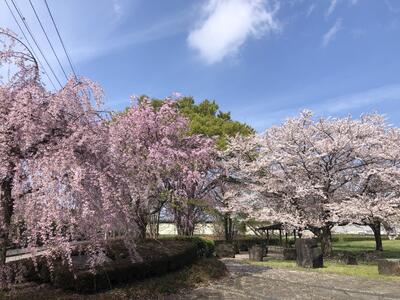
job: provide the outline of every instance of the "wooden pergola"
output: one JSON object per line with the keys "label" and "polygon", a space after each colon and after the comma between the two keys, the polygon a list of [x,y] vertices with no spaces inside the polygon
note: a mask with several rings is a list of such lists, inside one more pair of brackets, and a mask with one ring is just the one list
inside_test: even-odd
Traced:
{"label": "wooden pergola", "polygon": [[[284,231],[283,224],[281,223],[277,223],[271,225],[260,227],[255,230],[259,231],[263,231],[267,238],[267,246],[269,245],[270,237],[270,231],[272,231],[272,233],[276,230],[280,231],[279,232],[279,236],[280,246],[284,247],[283,246],[282,230],[285,234],[285,247],[289,246],[288,245],[288,233],[285,229]],[[296,231],[294,228],[293,233],[294,240],[296,240]]]}

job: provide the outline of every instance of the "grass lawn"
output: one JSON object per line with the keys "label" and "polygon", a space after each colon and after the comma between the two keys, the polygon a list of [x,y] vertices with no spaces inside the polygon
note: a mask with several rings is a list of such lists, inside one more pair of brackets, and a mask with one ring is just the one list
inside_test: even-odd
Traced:
{"label": "grass lawn", "polygon": [[[358,254],[364,251],[375,250],[375,241],[373,240],[348,241],[339,239],[339,241],[333,243],[333,251],[349,251],[355,253],[353,254]],[[382,257],[389,258],[400,258],[400,240],[383,240],[383,250]]]}
{"label": "grass lawn", "polygon": [[[400,282],[400,276],[385,276],[379,274],[376,262],[366,262],[358,261],[359,265],[347,265],[339,263],[333,260],[327,259],[324,260],[324,268],[314,269],[307,269],[298,267],[295,261],[290,261],[268,258],[267,261],[259,262],[248,262],[252,264],[269,266],[275,268],[285,268],[311,272],[332,273],[342,275],[356,276],[376,280],[387,280],[391,281],[395,280]],[[374,240],[369,240],[347,241],[340,238],[338,241],[333,243],[333,247],[334,251],[348,251],[357,255],[365,251],[375,250],[375,244]],[[383,246],[384,250],[381,257],[390,258],[400,258],[400,240],[383,240]]]}
{"label": "grass lawn", "polygon": [[324,268],[313,269],[309,269],[298,267],[295,261],[290,261],[275,259],[268,259],[267,261],[259,262],[248,262],[252,264],[268,266],[274,268],[294,269],[295,270],[312,272],[329,273],[352,276],[368,278],[368,279],[379,280],[400,281],[400,276],[385,276],[378,274],[378,269],[376,264],[370,264],[348,265],[338,263],[332,260],[324,260]]}

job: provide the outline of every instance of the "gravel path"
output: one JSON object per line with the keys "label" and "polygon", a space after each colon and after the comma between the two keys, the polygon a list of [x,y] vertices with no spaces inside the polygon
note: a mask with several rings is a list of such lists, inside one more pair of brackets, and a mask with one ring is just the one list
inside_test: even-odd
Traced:
{"label": "gravel path", "polygon": [[174,299],[276,299],[364,299],[373,300],[400,299],[400,282],[375,281],[371,280],[333,274],[325,274],[284,269],[274,269],[263,266],[256,266],[247,264],[235,259],[224,259],[231,276],[206,286],[201,286],[191,291],[187,291],[179,296],[175,294]]}

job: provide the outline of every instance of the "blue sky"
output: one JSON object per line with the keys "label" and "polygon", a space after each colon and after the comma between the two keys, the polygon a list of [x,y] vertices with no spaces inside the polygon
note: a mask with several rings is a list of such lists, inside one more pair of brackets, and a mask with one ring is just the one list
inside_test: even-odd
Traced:
{"label": "blue sky", "polygon": [[[234,118],[248,123],[259,131],[276,124],[306,108],[314,110],[317,115],[330,116],[341,116],[351,114],[357,117],[362,113],[376,111],[386,115],[390,123],[400,126],[400,0],[206,0],[202,1],[176,0],[74,0],[64,1],[48,0],[51,9],[78,73],[99,82],[104,88],[106,95],[106,107],[113,109],[122,109],[129,104],[129,96],[143,94],[156,97],[165,97],[176,91],[194,96],[197,101],[207,98],[218,102],[223,110],[229,110]],[[27,0],[15,0],[51,63],[61,78],[61,74]],[[42,0],[32,0],[66,68],[68,64],[64,57]],[[3,0],[0,4],[0,26],[10,28],[20,34]]]}

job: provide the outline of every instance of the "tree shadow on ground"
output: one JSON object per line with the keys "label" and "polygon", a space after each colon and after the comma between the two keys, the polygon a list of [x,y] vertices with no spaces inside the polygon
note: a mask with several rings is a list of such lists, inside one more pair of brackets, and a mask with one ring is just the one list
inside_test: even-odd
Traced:
{"label": "tree shadow on ground", "polygon": [[233,259],[225,259],[223,260],[227,267],[229,271],[232,275],[241,276],[245,276],[266,271],[267,270],[271,270],[272,268],[268,266],[253,265]]}

